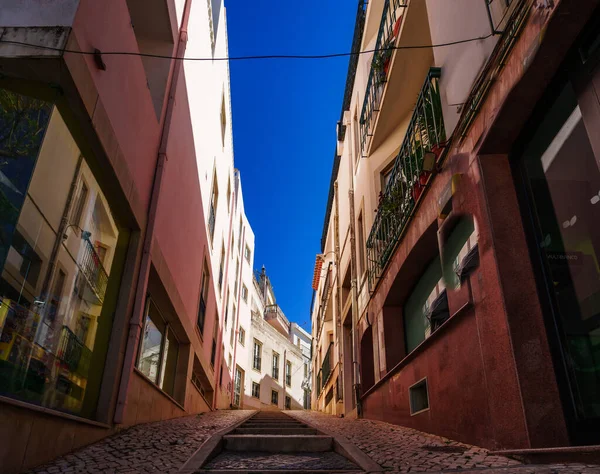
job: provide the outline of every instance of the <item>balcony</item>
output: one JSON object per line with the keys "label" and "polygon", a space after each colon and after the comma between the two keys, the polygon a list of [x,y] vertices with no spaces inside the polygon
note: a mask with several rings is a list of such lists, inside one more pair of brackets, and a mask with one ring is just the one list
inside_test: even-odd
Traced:
{"label": "balcony", "polygon": [[265,312],[265,320],[286,337],[289,337],[290,331],[290,324],[286,317],[278,305],[266,305]]}
{"label": "balcony", "polygon": [[90,349],[85,346],[67,326],[63,326],[58,349],[57,355],[63,366],[73,373],[83,378],[87,378],[89,371],[92,353]]}
{"label": "balcony", "polygon": [[321,368],[317,377],[317,396],[321,396],[320,395],[323,389],[326,385],[330,378],[332,373],[332,366],[331,361],[333,350],[333,341],[329,346],[325,356],[322,363]]}
{"label": "balcony", "polygon": [[420,80],[433,63],[433,52],[431,48],[410,48],[416,45],[431,45],[431,40],[426,3],[419,0],[385,0],[375,44],[366,48],[375,50],[371,62],[360,119],[360,140],[362,157],[369,156],[372,150],[377,149],[389,135],[408,118],[421,85]]}
{"label": "balcony", "polygon": [[331,270],[332,264],[330,263],[327,270],[327,274],[323,284],[321,297],[319,309],[317,315],[317,338],[320,337],[320,331],[323,326],[326,319],[327,314],[327,310],[328,300],[330,295],[331,285],[332,272]]}
{"label": "balcony", "polygon": [[439,88],[440,69],[431,67],[419,96],[399,152],[395,159],[394,165],[385,191],[381,194],[376,216],[367,241],[368,276],[370,289],[372,290],[387,264],[406,227],[410,221],[422,195],[429,185],[436,164],[445,152],[446,138]]}
{"label": "balcony", "polygon": [[83,239],[83,248],[81,261],[79,263],[79,267],[84,280],[87,285],[83,285],[83,288],[80,288],[80,294],[83,299],[93,304],[102,304],[105,296],[108,280],[108,275],[102,264],[100,257],[94,248],[93,244],[87,239]]}

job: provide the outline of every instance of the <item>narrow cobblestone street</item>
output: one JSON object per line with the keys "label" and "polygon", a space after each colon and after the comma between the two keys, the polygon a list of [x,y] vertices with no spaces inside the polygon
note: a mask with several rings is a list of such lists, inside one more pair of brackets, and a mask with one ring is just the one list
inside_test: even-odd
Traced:
{"label": "narrow cobblestone street", "polygon": [[62,457],[49,464],[33,469],[31,473],[165,473],[176,473],[189,457],[214,433],[238,422],[249,415],[250,411],[240,410],[222,410],[199,415],[139,425],[123,431],[101,441]]}
{"label": "narrow cobblestone street", "polygon": [[[302,422],[338,439],[344,439],[361,450],[381,467],[381,471],[392,473],[423,472],[435,473],[446,472],[484,472],[488,474],[588,474],[600,472],[600,466],[579,464],[525,465],[514,459],[490,454],[487,450],[406,428],[377,421],[340,418],[316,412],[294,411],[289,413]],[[236,425],[249,415],[250,410],[218,411],[195,416],[141,425],[125,430],[106,439],[32,470],[31,473],[173,473],[178,472],[187,460],[213,435],[221,430]],[[344,464],[338,455],[331,452],[324,452],[315,457],[314,453],[288,453],[284,454],[229,452],[210,462],[202,472],[220,471],[245,472],[294,471],[327,472],[347,468],[351,463]]]}

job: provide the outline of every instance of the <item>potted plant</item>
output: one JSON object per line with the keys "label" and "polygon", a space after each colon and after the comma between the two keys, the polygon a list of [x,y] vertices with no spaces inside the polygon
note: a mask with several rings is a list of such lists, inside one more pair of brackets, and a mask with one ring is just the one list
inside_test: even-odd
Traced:
{"label": "potted plant", "polygon": [[386,82],[390,62],[393,51],[393,47],[389,44],[386,43],[382,48],[375,52],[375,56],[373,60],[372,66],[377,76],[377,84],[380,84]]}

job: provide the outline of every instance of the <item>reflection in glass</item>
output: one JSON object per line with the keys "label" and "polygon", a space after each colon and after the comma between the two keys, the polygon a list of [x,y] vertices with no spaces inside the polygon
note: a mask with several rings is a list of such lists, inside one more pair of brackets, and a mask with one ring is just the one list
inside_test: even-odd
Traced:
{"label": "reflection in glass", "polygon": [[548,274],[548,282],[556,304],[566,362],[570,369],[575,402],[579,416],[583,418],[600,417],[600,208],[597,198],[600,188],[599,162],[592,149],[575,94],[571,86],[567,85],[558,97],[525,150],[524,167],[532,195],[538,231],[538,243]]}
{"label": "reflection in glass", "polygon": [[163,338],[164,324],[153,302],[149,299],[145,324],[138,367],[141,372],[149,379],[156,384],[158,379],[160,364],[160,357]]}
{"label": "reflection in glass", "polygon": [[[40,102],[0,90],[0,269],[0,394],[51,408],[93,417],[95,394],[87,394],[88,384],[99,386],[103,370],[91,370],[97,335],[109,328],[112,321],[101,314],[119,233],[104,195],[57,109]],[[74,212],[80,216],[77,227],[68,224]],[[99,258],[97,250],[101,245],[106,251],[103,263]],[[76,199],[85,186],[84,198]]]}

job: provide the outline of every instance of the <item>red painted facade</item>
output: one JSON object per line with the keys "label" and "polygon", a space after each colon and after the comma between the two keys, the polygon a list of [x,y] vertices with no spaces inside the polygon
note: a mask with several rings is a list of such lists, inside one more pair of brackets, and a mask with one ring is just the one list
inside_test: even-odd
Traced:
{"label": "red painted facade", "polygon": [[[554,447],[580,443],[565,403],[564,393],[548,334],[548,316],[543,309],[546,296],[540,292],[524,227],[524,206],[511,154],[544,90],[560,69],[569,68],[568,56],[599,3],[562,0],[545,6],[535,2],[524,28],[491,87],[464,139],[455,138],[442,169],[433,179],[372,294],[366,310],[359,320],[359,334],[363,391],[361,399],[364,417],[387,421],[493,449]],[[447,291],[450,319],[408,355],[404,346],[403,307],[422,270],[438,252],[438,240],[453,223],[440,218],[440,197],[453,178],[459,176],[452,199],[452,216],[472,215],[478,227],[479,265],[460,289]],[[429,409],[410,415],[409,387],[427,378]],[[378,364],[364,355],[364,346],[373,352],[383,370],[371,376]],[[590,98],[595,108],[598,98]]]}

